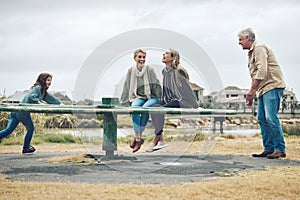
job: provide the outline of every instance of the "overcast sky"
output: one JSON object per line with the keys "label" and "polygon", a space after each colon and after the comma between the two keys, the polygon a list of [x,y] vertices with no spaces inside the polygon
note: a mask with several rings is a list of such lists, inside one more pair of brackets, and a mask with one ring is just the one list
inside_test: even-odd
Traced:
{"label": "overcast sky", "polygon": [[[40,72],[50,72],[54,77],[50,90],[65,91],[72,97],[76,81],[82,67],[92,52],[103,43],[118,35],[137,29],[150,28],[170,30],[183,35],[195,42],[205,51],[214,64],[222,80],[224,87],[234,85],[244,89],[249,88],[250,82],[247,66],[247,51],[243,51],[238,44],[237,34],[241,29],[252,27],[256,32],[257,40],[265,43],[273,49],[282,68],[288,88],[293,90],[299,99],[300,91],[299,71],[300,31],[300,1],[296,0],[255,0],[249,1],[235,0],[185,0],[113,1],[42,0],[38,1],[26,0],[0,0],[0,94],[10,95],[17,91],[22,91],[29,88],[34,82]],[[112,63],[122,67],[118,69],[118,74],[109,69],[110,73],[102,74],[93,98],[98,99],[102,96],[114,95],[112,90],[133,63],[131,52],[116,56]],[[161,60],[161,53],[158,49],[147,55],[149,64],[158,64]],[[192,81],[205,88],[206,93],[210,92],[201,79],[193,77]]]}

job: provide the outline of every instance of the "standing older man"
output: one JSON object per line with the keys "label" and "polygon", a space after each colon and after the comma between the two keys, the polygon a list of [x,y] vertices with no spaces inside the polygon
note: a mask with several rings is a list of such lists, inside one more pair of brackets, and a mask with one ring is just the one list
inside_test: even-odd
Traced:
{"label": "standing older man", "polygon": [[259,154],[252,154],[253,157],[266,157],[272,159],[276,159],[282,157],[286,157],[285,149],[285,145],[283,133],[279,118],[278,117],[278,113],[280,105],[280,100],[286,87],[280,67],[276,59],[274,54],[270,48],[264,44],[258,43],[255,39],[255,34],[251,28],[242,30],[238,33],[239,43],[244,50],[249,50],[248,55],[248,66],[251,78],[252,79],[251,88],[246,96],[246,106],[251,109],[254,96],[256,94],[258,101],[258,120],[261,129],[264,151]]}

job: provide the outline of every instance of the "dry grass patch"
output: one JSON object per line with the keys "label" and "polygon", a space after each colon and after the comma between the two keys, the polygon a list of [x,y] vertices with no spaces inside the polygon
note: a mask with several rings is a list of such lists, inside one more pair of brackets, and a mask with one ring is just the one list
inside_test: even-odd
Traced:
{"label": "dry grass patch", "polygon": [[64,162],[71,162],[76,165],[85,165],[96,164],[97,162],[97,161],[86,154],[76,154],[72,155],[57,156],[49,158],[45,158],[39,159],[45,162],[50,162],[56,164]]}
{"label": "dry grass patch", "polygon": [[8,199],[13,200],[18,199],[53,199],[57,200],[64,199],[124,199],[170,199],[174,200],[178,199],[182,200],[186,199],[190,200],[197,199],[270,199],[297,199],[300,195],[300,184],[299,180],[300,172],[300,167],[270,167],[260,171],[245,171],[234,177],[222,177],[209,179],[202,182],[177,184],[173,185],[125,184],[114,185],[96,184],[59,183],[45,183],[12,181],[6,180],[4,176],[0,176],[0,199]]}
{"label": "dry grass patch", "polygon": [[[263,149],[261,137],[256,136],[254,137],[237,137],[233,139],[223,138],[219,138],[214,145],[209,154],[237,155],[242,155],[249,156],[253,153],[257,153],[262,152]],[[286,146],[287,158],[284,159],[299,160],[300,160],[300,137],[294,136],[290,136],[285,138]],[[193,142],[187,150],[187,152],[192,153],[200,152],[200,148],[202,144],[202,142]]]}
{"label": "dry grass patch", "polygon": [[[212,154],[235,155],[242,155],[249,156],[253,153],[257,153],[263,150],[262,144],[262,140],[260,136],[236,136],[235,138],[227,137],[220,137],[215,141],[213,141],[209,153]],[[165,153],[182,153],[201,154],[203,144],[208,141],[194,142],[175,141],[173,142],[168,142],[169,146],[166,148],[159,151]],[[74,152],[84,154],[88,152],[88,147],[83,144],[51,144],[47,145],[36,145],[37,153],[41,152]],[[288,157],[284,159],[300,160],[300,136],[288,136],[290,137],[285,137],[287,156]],[[0,154],[7,153],[21,153],[22,146],[12,145],[7,146],[5,145],[1,145]],[[118,150],[116,154],[128,153],[130,154],[132,150],[129,148],[128,144],[123,142],[118,142]],[[145,142],[138,154],[146,154],[145,149],[151,142]],[[102,154],[105,154],[104,150]],[[98,147],[101,149],[101,146]]]}
{"label": "dry grass patch", "polygon": [[90,154],[73,154],[75,155],[56,156],[49,158],[44,158],[40,159],[41,161],[54,163],[55,164],[66,162],[70,162],[74,164],[75,165],[85,165],[104,164],[123,163],[127,162],[131,162],[133,160],[127,159],[122,159],[122,157],[121,157],[118,159],[112,159],[112,160],[105,158],[103,160],[99,159],[97,160]]}

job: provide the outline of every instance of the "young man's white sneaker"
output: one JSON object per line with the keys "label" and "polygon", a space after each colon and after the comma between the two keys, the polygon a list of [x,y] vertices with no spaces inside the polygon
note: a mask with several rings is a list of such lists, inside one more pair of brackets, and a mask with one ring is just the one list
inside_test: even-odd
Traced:
{"label": "young man's white sneaker", "polygon": [[164,148],[168,146],[168,144],[163,140],[164,141],[159,141],[157,145],[154,147],[153,146],[153,151],[158,150]]}

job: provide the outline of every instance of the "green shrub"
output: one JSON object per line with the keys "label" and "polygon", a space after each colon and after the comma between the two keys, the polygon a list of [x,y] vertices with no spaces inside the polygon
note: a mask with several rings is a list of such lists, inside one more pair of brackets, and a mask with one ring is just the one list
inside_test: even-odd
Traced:
{"label": "green shrub", "polygon": [[206,135],[203,133],[197,133],[194,138],[194,141],[202,141],[206,139]]}
{"label": "green shrub", "polygon": [[[6,128],[8,124],[10,116],[10,112],[0,112],[0,130],[2,130]],[[19,123],[19,124],[16,128],[13,133],[15,135],[22,135],[24,134],[26,130],[22,123]]]}
{"label": "green shrub", "polygon": [[44,128],[74,128],[78,125],[78,121],[77,117],[69,114],[63,114],[61,115],[49,115],[45,118],[43,122],[44,122]]}
{"label": "green shrub", "polygon": [[78,123],[77,128],[97,128],[101,126],[101,125],[98,120],[94,119],[84,119],[82,120]]}
{"label": "green shrub", "polygon": [[300,124],[283,124],[282,127],[284,133],[288,135],[293,135],[300,136]]}
{"label": "green shrub", "polygon": [[10,115],[10,113],[8,112],[0,112],[0,130],[2,130],[6,128],[7,126]]}
{"label": "green shrub", "polygon": [[[31,116],[34,123],[34,129],[35,129],[34,133],[37,134],[43,134],[47,132],[44,127],[45,120],[47,119],[47,115],[43,113],[31,113]],[[26,130],[24,126],[22,125],[24,131],[23,132],[24,135],[26,132]]]}
{"label": "green shrub", "polygon": [[220,135],[222,138],[229,139],[234,139],[237,137],[231,134],[222,134]]}
{"label": "green shrub", "polygon": [[[31,115],[34,125],[35,130],[34,133],[38,133],[41,134],[46,132],[44,128],[44,123],[46,119],[46,114],[43,114],[31,113]],[[10,117],[10,112],[0,112],[0,130],[2,130],[6,128]],[[12,134],[17,135],[23,135],[26,133],[26,129],[22,123],[19,123],[19,124]]]}

